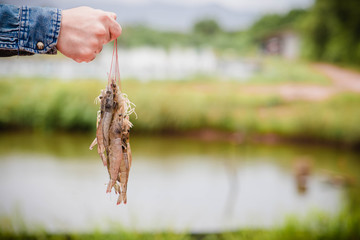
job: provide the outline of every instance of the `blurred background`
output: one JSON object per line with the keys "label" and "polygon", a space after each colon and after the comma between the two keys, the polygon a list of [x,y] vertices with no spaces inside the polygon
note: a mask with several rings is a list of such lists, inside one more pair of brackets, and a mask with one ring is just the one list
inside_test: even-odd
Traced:
{"label": "blurred background", "polygon": [[129,179],[127,205],[116,206],[116,194],[105,194],[108,175],[97,153],[87,149],[95,136],[97,104],[93,101],[105,87],[110,68],[113,43],[109,43],[93,62],[79,64],[61,55],[0,58],[0,238],[55,239],[312,239],[360,239],[360,5],[357,0],[254,0],[250,1],[218,0],[144,0],[32,1],[0,1],[1,3],[62,8],[66,9],[83,5],[115,12],[123,29],[119,42],[119,61],[122,89],[136,105],[137,119],[132,115],[131,145],[134,159]]}

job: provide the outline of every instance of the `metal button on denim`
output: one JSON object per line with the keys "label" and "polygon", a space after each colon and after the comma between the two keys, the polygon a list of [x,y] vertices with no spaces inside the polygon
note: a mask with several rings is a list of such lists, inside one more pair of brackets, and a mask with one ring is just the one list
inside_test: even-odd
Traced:
{"label": "metal button on denim", "polygon": [[61,25],[61,19],[62,13],[61,9],[53,8],[22,6],[18,6],[2,4],[2,1],[0,0],[0,49],[0,56],[26,55],[39,54],[57,54],[56,42],[57,42]]}
{"label": "metal button on denim", "polygon": [[44,44],[42,42],[38,42],[37,45],[36,45],[39,50],[45,49],[44,48]]}

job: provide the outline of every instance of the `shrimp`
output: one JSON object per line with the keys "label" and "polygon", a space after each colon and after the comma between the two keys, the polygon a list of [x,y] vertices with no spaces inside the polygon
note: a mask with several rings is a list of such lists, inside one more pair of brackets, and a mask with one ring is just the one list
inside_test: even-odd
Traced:
{"label": "shrimp", "polygon": [[121,188],[120,187],[116,182],[114,186],[115,192],[117,194],[121,194]]}
{"label": "shrimp", "polygon": [[129,115],[135,113],[134,109],[135,105],[130,102],[126,94],[121,92],[115,78],[110,78],[106,90],[102,90],[100,96],[96,99],[100,101],[100,109],[97,116],[97,124],[96,137],[90,146],[91,150],[97,143],[98,152],[104,164],[107,168],[110,178],[105,192],[110,193],[113,187],[116,194],[119,194],[116,204],[127,203],[127,187],[130,169],[132,161],[132,155],[129,141],[130,129],[133,126],[129,119]]}
{"label": "shrimp", "polygon": [[97,99],[101,100],[100,101],[100,110],[98,113],[97,120],[97,124],[96,137],[90,146],[89,148],[91,151],[96,144],[98,145],[97,149],[98,153],[99,154],[104,165],[105,167],[107,164],[107,159],[104,153],[105,149],[104,143],[103,140],[103,130],[102,125],[105,107],[105,99],[104,101],[105,94],[103,90],[102,90],[100,95]]}
{"label": "shrimp", "polygon": [[[96,128],[98,128],[100,122],[101,116],[101,111],[102,110],[98,111],[96,124]],[[91,144],[89,148],[91,150],[93,149],[96,144],[97,146],[97,137],[95,137],[95,138]],[[95,99],[95,103],[98,103],[99,99],[101,102],[102,96],[102,94]],[[102,93],[104,92],[102,91],[101,91]]]}
{"label": "shrimp", "polygon": [[109,148],[109,172],[110,178],[109,183],[107,189],[107,193],[111,192],[111,188],[116,184],[117,177],[119,172],[121,160],[123,155],[123,151],[121,143],[121,132],[120,132],[118,127],[113,127],[113,126],[118,124],[113,124],[113,125],[110,130],[111,140]]}
{"label": "shrimp", "polygon": [[130,116],[126,115],[123,122],[123,145],[126,149],[126,153],[127,155],[126,160],[127,158],[126,165],[127,169],[130,169],[132,157],[131,156],[131,152],[129,140],[130,131],[130,127],[132,126],[131,122],[129,121],[129,117]]}
{"label": "shrimp", "polygon": [[129,170],[131,168],[132,162],[132,154],[130,145],[129,140],[128,138],[127,145],[127,151],[129,163]]}
{"label": "shrimp", "polygon": [[125,205],[127,202],[127,198],[126,194],[127,192],[127,188],[128,176],[129,170],[127,166],[128,159],[127,158],[127,153],[125,150],[123,153],[123,161],[120,162],[120,173],[119,173],[121,188],[121,194],[122,200],[124,203]]}
{"label": "shrimp", "polygon": [[103,134],[103,130],[102,121],[105,119],[100,119],[99,125],[96,132],[96,137],[98,145],[97,152],[98,150],[98,154],[99,154],[104,166],[107,166],[107,157],[104,152],[105,152],[104,138]]}
{"label": "shrimp", "polygon": [[106,150],[109,146],[109,131],[112,119],[113,113],[113,106],[114,108],[113,99],[113,93],[110,88],[111,87],[107,86],[104,102],[104,115],[102,123],[102,129],[103,133],[104,143]]}
{"label": "shrimp", "polygon": [[[117,177],[120,170],[120,166],[122,159],[123,154],[122,143],[122,129],[121,127],[123,122],[121,116],[122,116],[121,112],[123,108],[118,104],[119,100],[119,97],[117,93],[117,86],[113,84],[113,94],[114,106],[115,112],[113,120],[111,124],[109,136],[110,143],[108,151],[109,153],[109,160],[108,158],[109,164],[108,169],[110,178],[106,193],[111,192],[111,188],[116,184]],[[116,192],[116,187],[115,190]]]}
{"label": "shrimp", "polygon": [[[132,124],[129,120],[129,116],[127,115],[123,118],[122,125],[122,140],[123,156],[120,165],[119,181],[121,186],[121,197],[125,205],[127,202],[127,186],[130,168],[131,151],[129,148],[130,144],[129,143],[129,138],[130,128]],[[130,150],[130,156],[128,151],[128,150]],[[120,195],[118,201],[119,203],[120,199]],[[121,102],[124,103],[124,101]]]}

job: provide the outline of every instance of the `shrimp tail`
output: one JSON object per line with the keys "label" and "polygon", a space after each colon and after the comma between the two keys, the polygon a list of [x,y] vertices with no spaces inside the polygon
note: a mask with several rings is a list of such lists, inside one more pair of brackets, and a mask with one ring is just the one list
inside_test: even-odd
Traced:
{"label": "shrimp tail", "polygon": [[116,183],[116,181],[112,179],[110,179],[107,187],[106,193],[110,193],[111,191],[111,190]]}

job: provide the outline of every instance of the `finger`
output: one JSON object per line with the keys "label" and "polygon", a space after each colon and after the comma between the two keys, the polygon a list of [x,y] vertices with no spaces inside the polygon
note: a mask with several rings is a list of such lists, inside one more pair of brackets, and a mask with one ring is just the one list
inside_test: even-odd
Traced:
{"label": "finger", "polygon": [[117,19],[117,15],[116,14],[112,12],[108,12],[108,14],[112,19],[116,20]]}
{"label": "finger", "polygon": [[111,34],[109,29],[107,29],[105,34],[101,36],[99,36],[98,41],[98,46],[100,46],[101,44],[101,46],[111,41]]}
{"label": "finger", "polygon": [[95,55],[99,54],[102,50],[103,48],[102,44],[95,52]]}
{"label": "finger", "polygon": [[91,58],[84,60],[87,64],[88,63],[92,61],[96,58],[96,55]]}
{"label": "finger", "polygon": [[114,20],[110,22],[109,30],[110,34],[110,41],[115,39],[119,37],[121,35],[122,29],[120,25]]}

